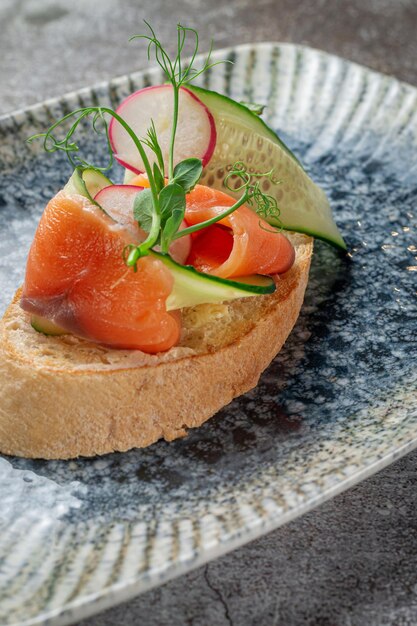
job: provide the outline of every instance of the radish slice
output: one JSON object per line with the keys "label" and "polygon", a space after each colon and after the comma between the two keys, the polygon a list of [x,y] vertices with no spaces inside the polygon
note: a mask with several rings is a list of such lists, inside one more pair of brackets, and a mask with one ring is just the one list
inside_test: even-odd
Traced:
{"label": "radish slice", "polygon": [[[173,94],[171,85],[161,85],[142,89],[132,94],[121,103],[116,112],[127,122],[139,139],[144,138],[153,120],[167,169],[173,114]],[[179,112],[174,151],[174,165],[187,158],[195,157],[201,159],[204,167],[208,162],[213,154],[216,143],[216,129],[213,117],[209,110],[195,95],[185,88],[181,88],[179,94]],[[109,127],[109,136],[111,145],[116,158],[121,165],[137,173],[143,173],[145,170],[143,162],[133,141],[126,131],[118,121],[112,118]],[[145,151],[151,163],[156,161],[155,155],[148,147],[144,146]]]}
{"label": "radish slice", "polygon": [[[131,185],[111,185],[104,188],[97,193],[94,199],[107,214],[113,219],[124,226],[131,226],[136,227],[138,223],[134,220],[133,209],[134,201],[138,193],[144,189],[142,187]],[[146,237],[144,231],[140,232]]]}
{"label": "radish slice", "polygon": [[[144,241],[148,234],[140,228],[137,221],[134,219],[133,208],[135,199],[138,193],[142,191],[143,187],[132,185],[112,185],[102,189],[94,198],[94,199],[107,214],[118,223],[128,228],[134,237],[139,242]],[[184,264],[191,250],[191,236],[185,236],[173,242],[169,249],[169,254],[177,263]],[[186,223],[182,222],[180,229],[181,230],[187,227]],[[157,246],[155,249],[160,250]]]}

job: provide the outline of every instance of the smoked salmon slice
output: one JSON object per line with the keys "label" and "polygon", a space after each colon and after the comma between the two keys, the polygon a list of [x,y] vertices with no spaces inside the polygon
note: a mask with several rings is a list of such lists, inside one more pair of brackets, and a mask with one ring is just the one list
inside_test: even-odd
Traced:
{"label": "smoked salmon slice", "polygon": [[126,266],[122,255],[126,245],[132,243],[132,234],[127,229],[111,220],[104,212],[81,196],[69,196],[60,191],[48,204],[42,216],[29,253],[21,302],[22,308],[29,312],[46,318],[69,332],[94,341],[122,349],[136,349],[151,353],[168,350],[178,341],[180,330],[179,315],[166,312],[166,300],[173,288],[173,277],[169,270],[156,258],[146,257],[139,260],[136,272]]}
{"label": "smoked salmon slice", "polygon": [[[194,235],[190,255],[186,261],[198,270],[224,278],[236,277],[254,274],[273,275],[283,273],[290,269],[295,259],[295,251],[289,240],[281,233],[275,231],[251,209],[244,205],[230,215],[211,226]],[[198,184],[187,196],[185,219],[188,225],[195,225],[210,219],[222,213],[235,203],[234,199],[223,192]]]}

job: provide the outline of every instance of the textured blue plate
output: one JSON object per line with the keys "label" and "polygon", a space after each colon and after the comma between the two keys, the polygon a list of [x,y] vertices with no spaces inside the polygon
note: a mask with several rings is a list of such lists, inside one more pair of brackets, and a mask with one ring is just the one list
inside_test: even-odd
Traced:
{"label": "textured blue plate", "polygon": [[[236,64],[217,66],[205,79],[205,85],[242,100],[267,103],[266,118],[304,162],[315,180],[328,191],[336,218],[351,250],[347,257],[318,241],[305,303],[298,322],[284,349],[263,376],[258,388],[226,407],[218,416],[186,438],[170,444],[161,441],[147,449],[90,460],[47,462],[0,458],[0,624],[66,624],[100,610],[186,571],[286,522],[379,469],[417,445],[416,399],[417,167],[417,90],[396,80],[317,51],[291,45],[263,44],[222,51],[216,57],[230,57]],[[51,122],[77,106],[98,102],[114,106],[135,88],[162,81],[159,72],[134,74],[0,119],[0,261],[1,309],[5,306],[22,279],[25,256],[43,206],[71,174],[62,155],[46,156],[39,147],[23,143],[29,134],[44,130]],[[98,146],[86,133],[86,151],[98,156]]]}

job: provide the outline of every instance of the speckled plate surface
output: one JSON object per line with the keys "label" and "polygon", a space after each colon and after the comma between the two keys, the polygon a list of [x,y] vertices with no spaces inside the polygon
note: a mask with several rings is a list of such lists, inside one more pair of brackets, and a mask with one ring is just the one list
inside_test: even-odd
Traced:
{"label": "speckled plate surface", "polygon": [[[327,190],[338,222],[351,250],[346,258],[324,244],[317,243],[306,300],[298,322],[283,351],[264,374],[257,388],[224,409],[219,415],[184,439],[170,444],[160,442],[147,449],[90,460],[43,462],[0,457],[0,623],[4,625],[68,624],[176,576],[290,520],[379,469],[417,445],[416,399],[417,179],[417,89],[319,51],[291,45],[263,44],[223,51],[217,56],[234,60],[234,65],[218,65],[205,79],[205,85],[239,99],[267,104],[266,118],[304,162],[314,179]],[[97,102],[114,105],[133,90],[162,79],[158,71],[121,78],[0,119],[0,303],[2,311],[22,278],[25,257],[43,205],[69,176],[69,167],[61,154],[52,158],[23,140],[75,107]],[[86,134],[86,152],[98,153],[97,144]]]}

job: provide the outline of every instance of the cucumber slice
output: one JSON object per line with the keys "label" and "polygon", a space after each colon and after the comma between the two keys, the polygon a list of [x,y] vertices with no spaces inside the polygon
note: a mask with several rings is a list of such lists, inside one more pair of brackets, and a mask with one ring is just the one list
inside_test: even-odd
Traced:
{"label": "cucumber slice", "polygon": [[175,310],[200,304],[217,303],[248,297],[273,293],[276,288],[272,278],[260,275],[244,277],[232,280],[224,279],[199,272],[193,266],[184,266],[177,263],[168,255],[152,252],[152,255],[159,259],[171,272],[174,278],[174,284],[173,289],[167,300],[167,310]]}
{"label": "cucumber slice", "polygon": [[60,327],[49,320],[40,316],[36,315],[32,315],[30,320],[31,325],[36,331],[45,335],[57,336],[69,333]]}
{"label": "cucumber slice", "polygon": [[105,176],[102,172],[94,168],[86,168],[76,167],[67,184],[65,185],[64,190],[71,194],[72,193],[77,193],[87,198],[92,202],[100,206],[93,198],[105,187],[110,186],[113,184],[111,180]]}
{"label": "cucumber slice", "polygon": [[[252,172],[267,172],[273,168],[275,177],[281,184],[274,184],[266,179],[262,183],[262,190],[275,197],[281,212],[280,218],[284,229],[305,233],[326,241],[342,249],[346,250],[346,245],[334,221],[329,203],[324,192],[310,179],[295,156],[271,129],[255,114],[246,107],[216,92],[193,86],[187,86],[207,107],[213,115],[217,132],[217,141],[213,155],[203,171],[200,183],[225,191],[223,183],[228,167],[241,160]],[[241,193],[226,191],[238,198]]]}
{"label": "cucumber slice", "polygon": [[88,194],[94,201],[94,197],[105,187],[112,185],[112,181],[101,172],[92,168],[86,168],[82,173],[82,179]]}

